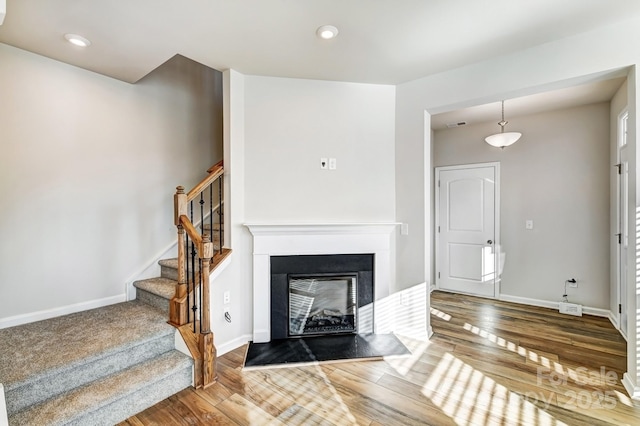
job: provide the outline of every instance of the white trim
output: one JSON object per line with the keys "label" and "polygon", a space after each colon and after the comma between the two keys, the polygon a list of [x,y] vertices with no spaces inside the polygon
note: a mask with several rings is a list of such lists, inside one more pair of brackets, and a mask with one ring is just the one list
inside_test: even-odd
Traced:
{"label": "white trim", "polygon": [[221,356],[246,344],[251,340],[251,334],[245,334],[222,344],[216,345],[217,352],[217,356]]}
{"label": "white trim", "polygon": [[633,382],[632,378],[628,373],[624,373],[622,383],[628,393],[632,399],[636,400],[640,400],[640,386],[638,386]]}
{"label": "white trim", "polygon": [[0,319],[0,329],[6,328],[65,315],[88,310],[119,303],[126,301],[126,294],[122,294],[114,296],[83,302],[65,306],[28,313]]}
{"label": "white trim", "polygon": [[[359,254],[370,253],[374,255],[374,274],[375,278],[374,311],[381,301],[389,296],[392,286],[394,265],[393,244],[392,232],[401,224],[394,222],[384,223],[307,223],[285,224],[276,223],[268,224],[245,224],[253,236],[253,341],[258,344],[271,341],[270,256],[325,254]],[[374,332],[379,333],[390,332],[386,328],[389,324],[381,319],[374,326]]]}
{"label": "white trim", "polygon": [[[523,297],[501,294],[498,300],[509,302],[533,306],[548,308],[558,310],[559,308],[559,301],[548,301],[544,300],[527,298]],[[610,318],[611,313],[609,310],[605,309],[583,306],[583,313],[590,315],[607,318]]]}
{"label": "white trim", "polygon": [[[372,223],[364,222],[362,223],[297,223],[293,224],[279,223],[246,223],[244,224],[254,236],[275,236],[292,235],[297,236],[310,233],[316,235],[371,234],[388,234],[396,227],[402,224],[399,222],[388,222]],[[256,253],[255,247],[253,252]]]}
{"label": "white trim", "polygon": [[618,316],[614,314],[615,313],[610,311],[608,317],[609,320],[614,327],[619,331],[620,331],[619,328]]}
{"label": "white trim", "polygon": [[3,386],[0,382],[0,426],[8,426],[8,416],[6,406],[4,390]]}

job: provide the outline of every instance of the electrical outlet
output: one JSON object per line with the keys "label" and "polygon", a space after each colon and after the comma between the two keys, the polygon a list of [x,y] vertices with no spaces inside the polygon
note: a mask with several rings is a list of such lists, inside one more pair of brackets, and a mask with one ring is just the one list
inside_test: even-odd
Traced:
{"label": "electrical outlet", "polygon": [[329,169],[332,170],[336,170],[337,166],[336,158],[329,158]]}
{"label": "electrical outlet", "polygon": [[325,170],[326,170],[329,168],[329,164],[327,158],[321,158],[320,161],[320,169]]}
{"label": "electrical outlet", "polygon": [[230,303],[230,291],[225,291],[223,294],[223,302],[225,305]]}
{"label": "electrical outlet", "polygon": [[577,280],[573,279],[568,280],[568,287],[573,288],[577,288],[578,286]]}

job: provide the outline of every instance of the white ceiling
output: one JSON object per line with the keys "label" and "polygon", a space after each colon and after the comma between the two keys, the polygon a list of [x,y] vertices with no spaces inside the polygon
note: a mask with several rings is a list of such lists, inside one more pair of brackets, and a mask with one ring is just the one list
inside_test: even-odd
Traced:
{"label": "white ceiling", "polygon": [[[640,1],[634,0],[269,0],[7,0],[7,11],[4,23],[0,28],[0,42],[129,82],[135,82],[177,53],[219,70],[231,68],[247,74],[387,84],[396,84],[515,51],[635,17],[640,15]],[[324,23],[337,26],[341,32],[335,40],[325,41],[316,38],[315,30]],[[65,41],[63,35],[70,32],[80,34],[93,42],[89,48],[75,48]]]}
{"label": "white ceiling", "polygon": [[[397,84],[566,37],[640,16],[640,1],[634,0],[257,0],[7,0],[6,16],[0,28],[0,42],[131,83],[135,82],[178,53],[217,70],[234,69],[245,74],[384,84]],[[548,110],[610,100],[623,79],[614,79],[506,101],[506,118]],[[500,120],[500,102],[432,115],[432,129],[444,129],[448,123],[464,121],[469,124]],[[335,40],[321,40],[314,34],[318,27],[327,24],[338,26],[340,33]],[[93,42],[88,48],[74,47],[63,38],[66,33],[80,34]]]}

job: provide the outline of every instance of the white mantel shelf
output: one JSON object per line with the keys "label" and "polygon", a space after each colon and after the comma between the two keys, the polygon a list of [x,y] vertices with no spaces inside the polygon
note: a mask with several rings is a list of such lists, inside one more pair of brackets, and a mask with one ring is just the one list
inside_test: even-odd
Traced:
{"label": "white mantel shelf", "polygon": [[313,233],[317,233],[324,234],[328,233],[332,234],[337,233],[388,233],[396,227],[402,224],[398,222],[384,222],[382,223],[288,223],[245,223],[244,225],[250,230],[253,235],[284,234]]}
{"label": "white mantel shelf", "polygon": [[[393,265],[394,238],[391,233],[401,224],[394,222],[380,223],[246,223],[245,225],[253,235],[253,252],[254,320],[253,341],[257,343],[270,341],[270,311],[271,307],[270,286],[270,257],[286,255],[360,254],[369,253],[374,254],[375,301],[388,297],[392,278],[395,273]],[[374,328],[378,329],[383,324],[376,324]]]}

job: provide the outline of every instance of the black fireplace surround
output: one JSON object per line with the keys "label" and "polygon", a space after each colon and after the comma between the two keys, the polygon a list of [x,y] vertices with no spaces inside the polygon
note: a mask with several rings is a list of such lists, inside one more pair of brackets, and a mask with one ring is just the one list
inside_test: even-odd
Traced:
{"label": "black fireplace surround", "polygon": [[[289,339],[289,276],[302,275],[353,274],[357,275],[357,307],[361,308],[372,304],[374,300],[374,254],[336,254],[332,255],[310,255],[270,256],[271,276],[271,339]],[[367,330],[356,330],[361,333],[369,333],[373,331],[371,327],[366,326]]]}

